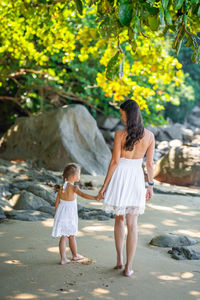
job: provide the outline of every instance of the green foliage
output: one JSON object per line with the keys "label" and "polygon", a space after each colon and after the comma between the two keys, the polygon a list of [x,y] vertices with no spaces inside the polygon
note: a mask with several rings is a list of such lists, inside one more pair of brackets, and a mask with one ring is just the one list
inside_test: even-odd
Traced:
{"label": "green foliage", "polygon": [[[194,1],[189,2],[189,7],[186,14],[186,0],[181,3],[176,2],[180,7],[177,11],[173,9],[174,1],[118,1],[114,0],[88,1],[19,0],[4,0],[0,5],[1,30],[0,35],[0,100],[4,101],[4,110],[9,114],[8,119],[16,118],[18,114],[30,114],[51,109],[55,107],[74,102],[86,105],[95,116],[98,110],[106,114],[118,115],[118,111],[114,108],[118,105],[118,101],[122,101],[129,97],[139,103],[146,122],[157,123],[164,122],[163,114],[164,104],[171,99],[167,85],[181,86],[183,79],[183,74],[180,63],[168,53],[162,31],[169,31],[177,35],[174,44],[174,48],[179,50],[183,34],[186,36],[188,46],[196,49],[199,42],[198,37],[195,37],[195,31],[198,27],[197,10],[199,4]],[[11,100],[17,114],[11,115],[10,110],[6,110],[7,102]],[[198,49],[193,58],[197,63]]]}

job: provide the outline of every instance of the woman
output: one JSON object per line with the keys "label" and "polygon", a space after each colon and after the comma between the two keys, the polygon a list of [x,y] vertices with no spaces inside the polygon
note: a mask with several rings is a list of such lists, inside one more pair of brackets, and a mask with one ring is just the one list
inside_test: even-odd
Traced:
{"label": "woman", "polygon": [[[123,247],[125,231],[124,222],[125,215],[128,233],[126,243],[126,261],[124,275],[130,277],[133,273],[132,264],[137,244],[137,223],[138,215],[143,214],[145,209],[145,198],[147,202],[152,198],[153,192],[153,158],[155,142],[153,133],[144,128],[141,113],[138,104],[132,100],[128,100],[120,105],[121,118],[125,126],[125,129],[117,131],[115,134],[113,151],[111,160],[104,183],[99,193],[104,200],[103,209],[107,212],[113,212],[115,215],[115,220],[114,233],[117,256],[117,262],[115,269],[123,269]],[[146,164],[148,176],[148,186],[145,197],[145,188],[144,175],[142,167],[142,162],[145,155],[146,155]]]}

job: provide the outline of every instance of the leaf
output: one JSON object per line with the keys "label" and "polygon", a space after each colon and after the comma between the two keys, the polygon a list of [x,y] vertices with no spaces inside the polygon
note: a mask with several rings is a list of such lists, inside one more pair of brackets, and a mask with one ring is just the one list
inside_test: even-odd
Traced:
{"label": "leaf", "polygon": [[130,24],[132,17],[132,6],[128,3],[123,3],[125,4],[121,4],[119,8],[118,17],[121,24],[122,25],[124,26],[128,26]]}
{"label": "leaf", "polygon": [[160,22],[158,16],[149,16],[148,18],[148,22],[150,29],[154,31],[157,30],[160,24]]}
{"label": "leaf", "polygon": [[99,31],[102,37],[104,38],[108,38],[112,35],[116,36],[120,33],[122,29],[120,24],[118,20],[115,18],[111,18],[107,16],[101,23],[99,27]]}
{"label": "leaf", "polygon": [[184,0],[176,0],[176,3],[175,10],[178,10],[183,6]]}
{"label": "leaf", "polygon": [[80,0],[75,0],[75,2],[77,10],[79,13],[80,14],[82,15],[83,5],[82,6],[82,1]]}
{"label": "leaf", "polygon": [[118,74],[119,70],[119,64],[120,64],[119,60],[119,56],[120,52],[118,50],[115,55],[112,57],[108,63],[106,71],[106,78],[110,80],[113,80],[116,75]]}
{"label": "leaf", "polygon": [[168,25],[172,25],[172,21],[170,12],[167,10],[165,10],[165,18]]}
{"label": "leaf", "polygon": [[164,9],[166,9],[168,5],[169,1],[170,0],[162,0],[162,5]]}
{"label": "leaf", "polygon": [[160,7],[160,13],[159,14],[160,22],[163,26],[165,24],[164,15],[164,11],[162,7]]}
{"label": "leaf", "polygon": [[200,62],[200,47],[199,45],[197,49],[195,49],[195,50],[191,58],[192,58],[192,60],[195,64],[199,64]]}

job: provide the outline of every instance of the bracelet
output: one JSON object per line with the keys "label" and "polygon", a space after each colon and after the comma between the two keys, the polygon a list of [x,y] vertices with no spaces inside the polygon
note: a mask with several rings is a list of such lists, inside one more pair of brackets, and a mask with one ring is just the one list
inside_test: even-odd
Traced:
{"label": "bracelet", "polygon": [[154,184],[154,182],[150,183],[152,182],[148,182],[149,187],[150,186],[153,186]]}

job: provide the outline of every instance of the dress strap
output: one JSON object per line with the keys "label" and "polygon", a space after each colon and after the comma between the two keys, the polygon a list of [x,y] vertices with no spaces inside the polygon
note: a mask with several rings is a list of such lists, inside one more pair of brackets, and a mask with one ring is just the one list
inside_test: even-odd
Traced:
{"label": "dress strap", "polygon": [[63,192],[65,192],[68,182],[69,181],[65,181],[63,185],[63,189],[62,187]]}

